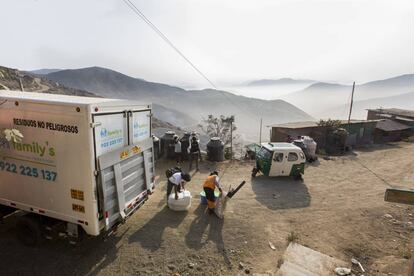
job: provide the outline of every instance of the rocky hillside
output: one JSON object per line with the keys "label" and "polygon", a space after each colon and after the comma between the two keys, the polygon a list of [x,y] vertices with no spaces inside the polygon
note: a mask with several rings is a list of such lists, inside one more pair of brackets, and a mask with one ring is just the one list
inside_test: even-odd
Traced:
{"label": "rocky hillside", "polygon": [[71,88],[62,85],[54,81],[52,81],[15,69],[0,66],[0,89],[11,90],[16,90],[20,91],[22,85],[23,91],[32,92],[41,92],[46,93],[61,94],[83,96],[89,96],[96,97],[96,95],[92,93],[83,90]]}
{"label": "rocky hillside", "polygon": [[[82,90],[67,87],[62,85],[57,82],[48,80],[40,77],[29,72],[25,72],[5,67],[0,66],[0,90],[13,90],[20,91],[20,79],[23,86],[23,90],[29,92],[35,92],[57,94],[74,95],[79,96],[100,97],[92,93]],[[160,136],[167,130],[172,130],[179,134],[183,134],[184,130],[168,122],[159,119],[159,114],[160,115],[165,117],[176,112],[160,106],[154,105],[153,109],[155,116],[152,121],[153,130],[156,135]]]}

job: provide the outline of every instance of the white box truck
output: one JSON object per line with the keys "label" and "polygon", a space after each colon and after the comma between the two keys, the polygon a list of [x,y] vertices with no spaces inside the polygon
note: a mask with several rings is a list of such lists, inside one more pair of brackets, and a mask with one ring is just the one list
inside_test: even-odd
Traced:
{"label": "white box truck", "polygon": [[0,142],[0,208],[7,209],[22,210],[24,215],[19,217],[23,241],[27,243],[36,243],[43,223],[58,222],[69,235],[76,236],[81,227],[88,235],[96,236],[109,231],[119,223],[123,222],[143,204],[154,189],[154,170],[153,145],[151,134],[151,106],[132,101],[13,91],[0,91],[0,129],[13,128],[20,130],[24,137],[21,142],[8,141],[4,139]]}

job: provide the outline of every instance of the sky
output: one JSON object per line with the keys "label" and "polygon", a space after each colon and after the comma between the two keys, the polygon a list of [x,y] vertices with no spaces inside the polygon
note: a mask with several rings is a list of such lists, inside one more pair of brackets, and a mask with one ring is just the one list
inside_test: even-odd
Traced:
{"label": "sky", "polygon": [[[346,83],[354,81],[363,82],[414,72],[414,0],[351,0],[347,1],[335,0],[185,0],[131,0],[201,71],[219,87],[233,85],[256,79],[289,77]],[[205,88],[211,86],[199,75],[151,29],[120,0],[0,0],[2,18],[0,56],[0,65],[26,70],[45,68],[79,68],[93,66],[106,67],[138,78],[187,87]]]}

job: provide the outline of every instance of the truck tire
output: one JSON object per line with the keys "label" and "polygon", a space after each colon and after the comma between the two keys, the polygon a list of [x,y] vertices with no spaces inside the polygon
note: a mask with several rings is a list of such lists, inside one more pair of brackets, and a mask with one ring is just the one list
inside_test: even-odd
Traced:
{"label": "truck tire", "polygon": [[302,174],[299,174],[294,176],[294,180],[300,181],[304,181],[303,180]]}
{"label": "truck tire", "polygon": [[2,221],[3,217],[4,217],[14,212],[16,209],[6,206],[4,206],[0,205],[0,221]]}
{"label": "truck tire", "polygon": [[254,178],[254,176],[255,178],[258,172],[258,169],[257,168],[253,168],[251,176]]}
{"label": "truck tire", "polygon": [[17,224],[17,234],[18,238],[24,245],[34,247],[40,245],[43,240],[43,235],[41,226],[40,221],[38,218],[31,216],[25,215],[27,216],[21,216],[18,221]]}

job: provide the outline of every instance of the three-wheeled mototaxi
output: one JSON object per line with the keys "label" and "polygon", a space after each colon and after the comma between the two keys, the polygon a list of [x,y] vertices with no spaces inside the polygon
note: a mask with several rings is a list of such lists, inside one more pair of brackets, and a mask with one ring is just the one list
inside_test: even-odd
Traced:
{"label": "three-wheeled mototaxi", "polygon": [[256,176],[258,172],[261,172],[263,175],[272,177],[273,176],[291,176],[297,179],[301,179],[304,172],[306,159],[302,149],[290,143],[262,143],[259,151],[256,156],[256,162],[255,166],[252,171],[252,177]]}

